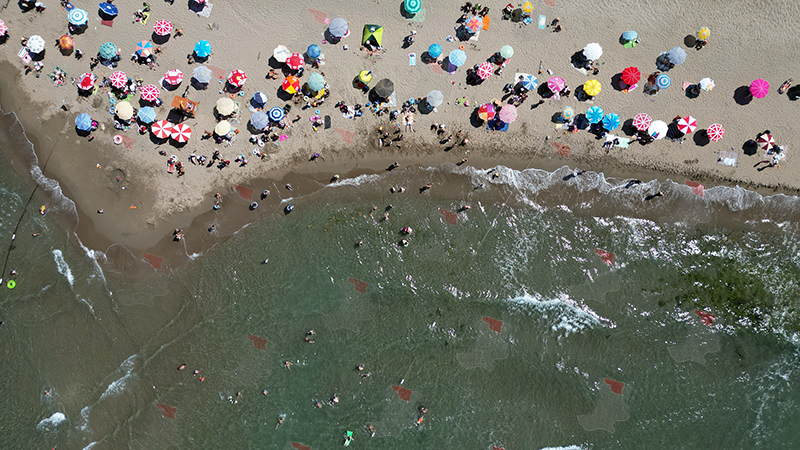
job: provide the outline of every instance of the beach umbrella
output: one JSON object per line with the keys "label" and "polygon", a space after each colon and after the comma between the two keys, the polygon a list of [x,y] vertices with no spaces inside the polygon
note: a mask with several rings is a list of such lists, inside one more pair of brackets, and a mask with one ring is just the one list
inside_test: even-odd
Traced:
{"label": "beach umbrella", "polygon": [[478,77],[482,80],[485,80],[491,77],[493,73],[493,65],[488,62],[484,62],[478,65],[477,72]]}
{"label": "beach umbrella", "polygon": [[380,98],[387,99],[391,96],[395,89],[392,81],[388,79],[382,79],[375,85],[374,90],[375,92]]}
{"label": "beach umbrella", "polygon": [[512,57],[514,53],[514,52],[513,48],[509,45],[504,45],[500,50],[500,54],[503,58],[508,59]]}
{"label": "beach umbrella", "polygon": [[478,110],[478,116],[485,121],[488,121],[494,119],[496,112],[495,105],[491,103],[487,103],[481,105]]}
{"label": "beach umbrella", "polygon": [[702,40],[707,40],[710,36],[711,33],[709,28],[705,27],[701,27],[703,28],[698,29],[696,35],[697,39]]}
{"label": "beach umbrella", "polygon": [[297,93],[300,89],[300,83],[298,78],[290,75],[286,77],[282,83],[282,89],[289,94],[293,94]]}
{"label": "beach umbrella", "polygon": [[261,106],[265,105],[268,100],[267,95],[261,91],[257,91],[253,96],[253,102]]}
{"label": "beach umbrella", "polygon": [[547,83],[548,88],[554,93],[557,93],[564,89],[565,85],[565,81],[559,77],[551,77]]}
{"label": "beach umbrella", "polygon": [[143,101],[153,102],[157,100],[160,94],[160,90],[156,86],[151,84],[152,85],[145,85],[140,88],[140,96]]}
{"label": "beach umbrella", "polygon": [[0,36],[4,36],[8,33],[8,29],[4,21],[0,20]]}
{"label": "beach umbrella", "polygon": [[162,139],[166,139],[171,135],[173,126],[171,123],[166,120],[160,120],[151,125],[151,131],[157,138]]}
{"label": "beach umbrella", "polygon": [[530,14],[533,10],[533,6],[531,2],[527,1],[523,3],[522,8],[523,12],[527,14]]}
{"label": "beach umbrella", "polygon": [[708,127],[707,132],[708,137],[712,141],[718,141],[722,139],[725,131],[721,125],[716,123]]}
{"label": "beach umbrella", "polygon": [[303,66],[305,62],[303,56],[298,53],[292,53],[286,61],[288,67],[293,70],[298,70]]}
{"label": "beach umbrella", "polygon": [[195,55],[200,58],[204,58],[208,57],[211,53],[211,45],[209,41],[205,40],[201,40],[195,44],[194,51]]}
{"label": "beach umbrella", "polygon": [[235,70],[228,76],[227,80],[229,84],[235,87],[242,87],[247,79],[247,76],[245,72],[240,69]]}
{"label": "beach umbrella", "polygon": [[214,130],[214,133],[219,136],[226,136],[231,130],[231,123],[226,120],[223,120],[217,124]]}
{"label": "beach umbrella", "polygon": [[262,111],[258,111],[254,113],[250,120],[251,125],[258,130],[263,130],[269,125],[269,121],[270,117],[266,112]]}
{"label": "beach umbrella", "polygon": [[87,23],[88,19],[88,13],[84,10],[80,8],[74,8],[68,12],[68,22],[73,25],[77,26],[81,26]]}
{"label": "beach umbrella", "polygon": [[476,33],[483,25],[483,21],[480,17],[476,16],[470,16],[465,22],[465,29],[471,33]]}
{"label": "beach umbrella", "polygon": [[137,115],[139,120],[144,123],[154,123],[156,115],[156,111],[151,106],[147,106],[139,109]]}
{"label": "beach umbrella", "polygon": [[441,91],[437,90],[433,90],[428,93],[426,99],[427,103],[432,107],[437,107],[442,104],[444,99],[444,95]]}
{"label": "beach umbrella", "polygon": [[367,84],[372,81],[373,75],[370,69],[364,69],[366,70],[362,70],[359,74],[359,79],[362,83]]}
{"label": "beach umbrella", "polygon": [[236,107],[235,102],[231,98],[227,97],[223,97],[218,99],[215,106],[217,111],[220,115],[226,116],[231,114],[235,111]]}
{"label": "beach umbrella", "polygon": [[648,134],[657,140],[662,139],[666,136],[668,130],[668,126],[665,122],[660,120],[655,120],[657,121],[653,121],[648,129]]}
{"label": "beach umbrella", "polygon": [[130,120],[133,116],[134,110],[130,102],[126,101],[122,101],[117,103],[115,110],[117,117],[125,121]]}
{"label": "beach umbrella", "polygon": [[596,60],[600,58],[603,54],[602,47],[597,43],[591,43],[586,45],[583,51],[584,56],[589,60]]}
{"label": "beach umbrella", "polygon": [[347,21],[342,18],[334,18],[329,24],[328,30],[331,35],[338,38],[344,37],[348,30],[348,25]]}
{"label": "beach umbrella", "polygon": [[703,90],[708,91],[712,91],[715,86],[714,81],[710,78],[706,77],[706,78],[701,79],[699,85]]}
{"label": "beach umbrella", "polygon": [[205,84],[209,82],[213,77],[213,72],[207,66],[203,65],[194,69],[193,74],[194,79],[200,83]]}
{"label": "beach umbrella", "polygon": [[99,8],[102,12],[108,16],[114,17],[118,15],[118,8],[114,5],[112,3],[104,2],[99,4]]}
{"label": "beach umbrella", "polygon": [[568,120],[574,117],[574,109],[571,107],[565,107],[562,111],[561,116],[563,119]]}
{"label": "beach umbrella", "polygon": [[404,7],[406,12],[410,14],[414,14],[418,13],[421,9],[421,0],[405,0],[404,3]]}
{"label": "beach umbrella", "polygon": [[368,24],[364,26],[362,44],[366,44],[368,41],[372,40],[377,46],[381,46],[382,44],[383,27],[378,25],[372,25]]}
{"label": "beach umbrella", "polygon": [[638,34],[636,31],[631,30],[624,32],[622,35],[622,39],[626,41],[632,41],[638,38]]}
{"label": "beach umbrella", "polygon": [[26,46],[33,54],[39,53],[45,49],[46,44],[44,40],[41,36],[37,35],[31,35],[28,39]]}
{"label": "beach umbrella", "polygon": [[94,84],[97,80],[96,76],[92,73],[84,73],[79,79],[77,84],[79,89],[84,90],[90,90],[94,88]]}
{"label": "beach umbrella", "polygon": [[283,108],[278,107],[274,107],[270,109],[268,113],[269,117],[272,121],[278,122],[284,118],[285,116],[285,112]]}
{"label": "beach umbrella", "polygon": [[73,46],[74,42],[72,37],[68,35],[64,35],[59,39],[58,44],[59,42],[59,47],[63,50],[68,50],[73,48]]}
{"label": "beach umbrella", "polygon": [[513,123],[516,119],[518,115],[517,109],[514,105],[506,104],[500,109],[499,117],[501,121],[507,124]]}
{"label": "beach umbrella", "polygon": [[648,115],[644,113],[640,113],[635,116],[633,120],[633,125],[637,130],[642,131],[648,130],[652,122],[652,118]]}
{"label": "beach umbrella", "polygon": [[626,84],[630,86],[636,84],[641,79],[641,74],[638,68],[634,67],[628,67],[622,71],[621,80]]}
{"label": "beach umbrella", "polygon": [[584,92],[588,95],[593,97],[597,95],[601,92],[601,83],[597,80],[592,79],[585,82],[583,86]]}
{"label": "beach umbrella", "polygon": [[666,55],[667,59],[673,64],[678,65],[682,64],[686,58],[686,52],[680,47],[676,46],[669,51]]}
{"label": "beach umbrella", "polygon": [[153,44],[149,41],[141,41],[136,45],[136,49],[135,51],[136,55],[142,58],[145,58],[152,55],[153,49]]}
{"label": "beach umbrella", "polygon": [[671,79],[668,75],[664,74],[660,74],[656,79],[655,83],[658,88],[660,89],[664,89],[668,88],[671,84]]}
{"label": "beach umbrella", "polygon": [[750,91],[754,98],[764,98],[768,94],[770,86],[766,80],[760,79],[756,79],[751,83],[750,87]]}
{"label": "beach umbrella", "polygon": [[273,56],[277,62],[281,63],[285,63],[287,59],[291,56],[291,52],[283,45],[278,45],[273,51]]}
{"label": "beach umbrella", "polygon": [[117,55],[118,51],[117,47],[111,42],[106,42],[99,47],[98,56],[102,59],[110,60]]}
{"label": "beach umbrella", "polygon": [[125,72],[119,71],[115,71],[109,76],[109,80],[113,88],[121,89],[127,86],[128,78]]}
{"label": "beach umbrella", "polygon": [[602,119],[604,114],[604,110],[597,106],[591,106],[587,111],[585,115],[588,121],[593,124],[599,123]]}
{"label": "beach umbrella", "polygon": [[184,124],[175,124],[172,128],[170,136],[172,139],[179,143],[186,143],[191,136],[191,128]]}
{"label": "beach umbrella", "polygon": [[688,134],[693,132],[697,127],[697,123],[696,119],[691,116],[686,116],[680,118],[677,123],[678,130],[684,134]]}
{"label": "beach umbrella", "polygon": [[606,115],[602,118],[603,128],[606,130],[611,131],[617,128],[620,124],[620,119],[618,114],[610,113]]}
{"label": "beach umbrella", "polygon": [[306,53],[311,60],[318,58],[321,54],[321,48],[316,44],[311,44],[307,49]]}
{"label": "beach umbrella", "polygon": [[429,45],[428,52],[429,56],[433,58],[438,58],[442,53],[442,48],[440,44],[436,43]]}
{"label": "beach umbrella", "polygon": [[91,130],[92,126],[92,119],[90,115],[86,113],[81,113],[76,117],[75,121],[75,125],[77,129],[83,131],[87,131]]}
{"label": "beach umbrella", "polygon": [[532,91],[536,89],[538,85],[538,80],[535,76],[528,74],[522,76],[521,84],[523,88],[527,89],[528,91]]}
{"label": "beach umbrella", "polygon": [[156,35],[162,36],[166,36],[171,33],[173,29],[173,25],[170,21],[166,20],[158,20],[154,25],[154,31]]}
{"label": "beach umbrella", "polygon": [[324,88],[325,84],[325,81],[321,74],[314,72],[309,77],[307,81],[308,88],[313,92],[317,92]]}
{"label": "beach umbrella", "polygon": [[462,66],[466,61],[466,54],[463,50],[457,49],[453,49],[450,53],[448,57],[449,63],[456,67]]}
{"label": "beach umbrella", "polygon": [[[760,149],[767,151],[773,148],[775,144],[775,141],[772,135],[766,133],[759,136],[757,142]],[[76,123],[77,125],[77,120]]]}
{"label": "beach umbrella", "polygon": [[180,70],[176,69],[171,69],[165,74],[164,78],[164,82],[172,86],[177,86],[181,84],[184,78],[183,74]]}

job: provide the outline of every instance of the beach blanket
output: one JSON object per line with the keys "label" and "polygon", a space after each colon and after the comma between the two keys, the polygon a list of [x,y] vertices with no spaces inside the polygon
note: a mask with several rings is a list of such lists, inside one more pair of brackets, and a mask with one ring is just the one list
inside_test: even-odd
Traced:
{"label": "beach blanket", "polygon": [[629,147],[630,139],[628,138],[618,137],[618,143],[614,146],[616,147],[623,148],[627,148]]}
{"label": "beach blanket", "polygon": [[415,66],[416,64],[416,53],[409,53],[409,65],[411,66]]}
{"label": "beach blanket", "polygon": [[101,24],[109,27],[113,27],[113,25],[114,19],[110,19],[108,20],[101,20]]}
{"label": "beach blanket", "polygon": [[422,8],[419,12],[417,12],[414,16],[407,19],[407,21],[412,22],[417,22],[421,23],[425,21],[426,17],[426,9]]}
{"label": "beach blanket", "polygon": [[539,29],[545,29],[546,27],[546,16],[544,15],[539,15],[538,24]]}
{"label": "beach blanket", "polygon": [[481,30],[479,29],[478,31],[471,36],[468,40],[473,42],[477,42],[480,35]]}
{"label": "beach blanket", "polygon": [[490,23],[490,19],[488,15],[483,17],[483,30],[489,30]]}
{"label": "beach blanket", "polygon": [[206,6],[200,11],[197,14],[202,17],[209,18],[212,10],[213,6],[210,2],[206,2]]}
{"label": "beach blanket", "polygon": [[149,20],[150,14],[151,13],[143,13],[144,18],[141,20],[141,24],[146,25],[148,18]]}
{"label": "beach blanket", "polygon": [[632,48],[636,47],[637,43],[636,42],[632,40],[633,41],[629,41],[624,44],[623,45],[624,48]]}
{"label": "beach blanket", "polygon": [[717,164],[722,165],[734,167],[738,167],[738,153],[733,151],[719,151],[718,156]]}
{"label": "beach blanket", "polygon": [[[491,119],[487,124],[487,130],[501,131],[506,132],[508,131],[509,124],[501,122],[497,119]],[[502,125],[503,126],[498,128],[498,125]]]}

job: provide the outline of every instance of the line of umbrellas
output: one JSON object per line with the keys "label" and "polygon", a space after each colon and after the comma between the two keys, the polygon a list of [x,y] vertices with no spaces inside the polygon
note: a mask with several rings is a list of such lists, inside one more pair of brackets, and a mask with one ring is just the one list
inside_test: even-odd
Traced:
{"label": "line of umbrellas", "polygon": [[[663,139],[667,134],[669,126],[666,122],[659,120],[653,120],[647,113],[640,113],[633,118],[632,125],[638,131],[646,132],[655,139]],[[597,124],[601,123],[603,128],[608,131],[612,131],[616,129],[620,126],[621,120],[618,114],[612,113],[606,113],[603,109],[598,106],[592,106],[585,113],[586,120],[591,124]],[[676,124],[678,131],[685,135],[694,132],[697,128],[697,120],[693,117],[689,115],[678,119]],[[708,127],[706,131],[708,138],[712,141],[720,141],[726,132],[720,124],[716,123]],[[572,119],[575,115],[575,110],[571,107],[566,107],[562,112],[561,117],[565,120]]]}

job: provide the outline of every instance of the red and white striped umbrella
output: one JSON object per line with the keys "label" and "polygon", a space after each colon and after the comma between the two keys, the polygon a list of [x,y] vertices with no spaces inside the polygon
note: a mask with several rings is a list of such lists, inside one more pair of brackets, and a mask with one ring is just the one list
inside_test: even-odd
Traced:
{"label": "red and white striped umbrella", "polygon": [[688,134],[693,132],[697,127],[697,123],[696,119],[691,116],[687,116],[679,119],[677,124],[679,131],[684,134]]}
{"label": "red and white striped umbrella", "polygon": [[82,90],[89,90],[93,89],[95,81],[97,80],[96,76],[92,73],[84,73],[80,78],[78,82],[78,88]]}
{"label": "red and white striped umbrella", "polygon": [[109,77],[112,87],[120,89],[126,86],[128,78],[125,72],[119,71],[114,71]]}
{"label": "red and white striped umbrella", "polygon": [[8,31],[8,29],[4,22],[1,19],[0,22],[0,36],[4,36]]}
{"label": "red and white striped umbrella", "polygon": [[179,143],[186,143],[191,136],[191,128],[184,124],[177,124],[172,127],[172,130],[170,136],[172,139]]}
{"label": "red and white striped umbrella", "polygon": [[711,141],[718,141],[722,139],[725,131],[721,125],[717,123],[710,125],[707,131],[707,135]]}
{"label": "red and white striped umbrella", "polygon": [[648,130],[652,122],[652,118],[648,115],[644,113],[640,113],[635,116],[633,120],[633,127],[640,131],[644,131]]}
{"label": "red and white striped umbrella", "polygon": [[158,35],[162,36],[166,36],[170,34],[173,30],[173,26],[171,22],[167,20],[158,20],[154,25],[154,32]]}
{"label": "red and white striped umbrella", "polygon": [[286,61],[287,66],[293,70],[297,70],[302,67],[304,63],[304,59],[301,54],[297,53],[292,53]]}
{"label": "red and white striped umbrella", "polygon": [[481,80],[485,80],[492,76],[493,72],[493,67],[491,63],[487,62],[483,62],[478,66],[477,71],[478,76]]}
{"label": "red and white striped umbrella", "polygon": [[759,146],[762,150],[769,150],[773,148],[775,144],[775,140],[771,134],[766,134],[766,133],[759,136],[757,142]]}
{"label": "red and white striped umbrella", "polygon": [[176,86],[182,83],[184,77],[182,72],[177,69],[172,69],[167,72],[164,77],[164,81],[169,85]]}
{"label": "red and white striped umbrella", "polygon": [[152,85],[146,85],[142,87],[141,86],[140,91],[141,99],[150,102],[157,100],[160,94],[160,90],[156,86]]}
{"label": "red and white striped umbrella", "polygon": [[245,72],[241,70],[237,69],[230,74],[228,78],[228,83],[235,87],[240,87],[246,82],[247,76]]}
{"label": "red and white striped umbrella", "polygon": [[173,125],[166,120],[160,120],[151,125],[151,131],[157,138],[161,139],[165,139],[171,136],[173,129]]}

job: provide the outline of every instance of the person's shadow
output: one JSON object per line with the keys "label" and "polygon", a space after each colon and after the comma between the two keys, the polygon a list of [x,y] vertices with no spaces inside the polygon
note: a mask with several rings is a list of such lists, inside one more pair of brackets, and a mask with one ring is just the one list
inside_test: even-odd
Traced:
{"label": "person's shadow", "polygon": [[749,104],[753,98],[749,86],[741,86],[735,90],[733,97],[737,104],[744,106]]}

